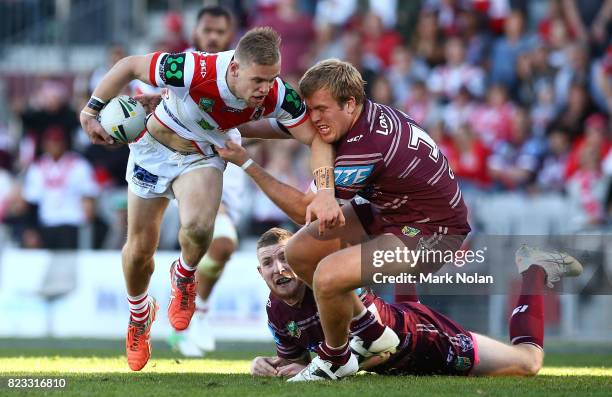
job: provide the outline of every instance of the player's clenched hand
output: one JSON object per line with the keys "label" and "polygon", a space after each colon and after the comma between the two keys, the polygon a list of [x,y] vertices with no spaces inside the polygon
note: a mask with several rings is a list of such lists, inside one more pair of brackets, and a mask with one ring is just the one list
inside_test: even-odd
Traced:
{"label": "player's clenched hand", "polygon": [[252,361],[251,368],[251,374],[254,376],[278,376],[278,372],[276,368],[282,359],[278,357],[257,357]]}
{"label": "player's clenched hand", "polygon": [[225,143],[225,148],[223,148],[216,146],[215,147],[220,157],[226,161],[233,163],[239,166],[241,166],[250,158],[245,148],[238,144],[228,139]]}
{"label": "player's clenched hand", "polygon": [[329,229],[340,226],[344,226],[345,222],[345,219],[341,209],[335,198],[333,189],[319,189],[313,200],[308,206],[306,210],[306,216],[305,220],[307,225],[316,217],[319,221],[319,234],[322,235],[326,229]]}
{"label": "player's clenched hand", "polygon": [[[80,122],[83,129],[89,137],[91,142],[94,144],[104,144],[113,145],[115,141],[102,127],[96,118],[88,114],[81,112],[80,117]],[[83,111],[88,112],[92,111],[87,108]]]}
{"label": "player's clenched hand", "polygon": [[292,363],[287,365],[278,367],[278,376],[289,377],[291,377],[295,375],[300,372],[304,367],[305,369],[305,365],[297,363]]}
{"label": "player's clenched hand", "polygon": [[152,113],[161,101],[161,94],[142,94],[134,96],[134,99],[140,103],[141,103],[147,114]]}

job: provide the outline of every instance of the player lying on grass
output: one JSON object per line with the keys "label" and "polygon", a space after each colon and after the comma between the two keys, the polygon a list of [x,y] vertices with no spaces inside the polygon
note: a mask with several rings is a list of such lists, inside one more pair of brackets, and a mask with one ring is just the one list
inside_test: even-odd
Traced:
{"label": "player lying on grass", "polygon": [[[370,357],[361,362],[360,367],[376,373],[394,375],[410,374],[473,375],[536,375],[542,366],[543,358],[544,322],[543,289],[564,276],[575,276],[581,273],[582,267],[578,261],[567,254],[533,248],[524,245],[516,251],[516,264],[522,276],[522,290],[509,322],[510,345],[467,330],[449,318],[420,303],[408,302],[390,304],[368,291],[360,295],[361,300],[379,321],[393,329],[401,340],[396,353]],[[311,354],[324,339],[321,323],[312,290],[296,276],[287,263],[285,256],[285,247],[292,234],[284,229],[273,228],[262,235],[257,244],[258,270],[271,292],[266,306],[269,324],[277,346],[277,355],[272,357],[257,357],[252,361],[251,374],[258,376],[293,376],[300,374],[312,380],[334,379],[334,369],[309,366]],[[359,322],[354,321],[350,327],[351,334],[359,333]]]}
{"label": "player lying on grass", "polygon": [[[358,71],[348,63],[333,59],[321,62],[310,68],[299,82],[313,123],[324,141],[333,144],[336,152],[334,173],[337,198],[349,200],[358,195],[369,202],[359,203],[354,200],[343,208],[346,224],[321,234],[318,220],[303,228],[287,244],[287,258],[298,277],[313,288],[326,340],[320,345],[312,364],[328,371],[334,367],[334,377],[350,376],[358,371],[358,361],[349,348],[348,331],[350,321],[360,321],[358,338],[353,338],[351,348],[368,355],[395,351],[401,341],[392,330],[377,323],[353,291],[372,282],[374,270],[388,276],[403,273],[434,272],[444,264],[430,257],[431,261],[390,262],[379,268],[370,267],[373,258],[367,253],[407,248],[415,251],[421,247],[447,252],[457,251],[470,230],[461,191],[447,160],[430,136],[401,111],[367,100],[364,91],[364,82]],[[299,191],[274,187],[265,191],[280,208],[289,207],[289,214],[308,224],[311,218],[303,209],[313,196],[314,191],[305,196]],[[246,169],[251,176],[259,170],[248,164],[246,158],[230,159],[222,148],[217,148],[220,155]]]}

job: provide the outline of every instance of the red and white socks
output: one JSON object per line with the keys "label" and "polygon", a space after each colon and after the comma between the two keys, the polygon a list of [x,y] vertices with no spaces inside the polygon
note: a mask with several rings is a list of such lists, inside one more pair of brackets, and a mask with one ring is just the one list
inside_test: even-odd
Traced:
{"label": "red and white socks", "polygon": [[525,343],[532,344],[537,346],[543,349],[544,343],[544,300],[542,294],[544,290],[546,277],[546,273],[543,268],[533,265],[522,273],[522,280],[521,293],[516,306],[512,312],[509,327],[509,331],[511,342],[514,345]]}
{"label": "red and white socks", "polygon": [[128,295],[127,298],[129,306],[130,314],[132,321],[138,323],[142,323],[146,322],[150,313],[149,297],[146,291],[144,293],[137,296],[132,296]]}
{"label": "red and white socks", "polygon": [[197,264],[196,266],[191,266],[186,262],[181,254],[175,267],[175,272],[176,276],[184,278],[188,278],[193,277],[197,268]]}

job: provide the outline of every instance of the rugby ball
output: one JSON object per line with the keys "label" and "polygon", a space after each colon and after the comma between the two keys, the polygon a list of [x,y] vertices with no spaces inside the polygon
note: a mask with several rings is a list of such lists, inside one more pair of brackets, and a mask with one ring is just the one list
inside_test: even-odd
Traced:
{"label": "rugby ball", "polygon": [[99,113],[99,121],[104,130],[117,141],[123,143],[129,143],[134,141],[145,128],[145,123],[146,113],[142,105],[134,99],[126,95],[120,95],[110,100]]}

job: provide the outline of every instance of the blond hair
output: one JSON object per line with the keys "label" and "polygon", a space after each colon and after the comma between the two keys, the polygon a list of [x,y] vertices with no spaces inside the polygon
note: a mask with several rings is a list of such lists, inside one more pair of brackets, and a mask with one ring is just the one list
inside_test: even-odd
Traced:
{"label": "blond hair", "polygon": [[259,239],[257,243],[256,249],[258,250],[263,247],[274,245],[287,240],[294,234],[287,230],[278,227],[274,227],[265,232]]}
{"label": "blond hair", "polygon": [[258,27],[250,30],[241,38],[237,45],[235,52],[235,58],[240,62],[244,62],[248,64],[252,62],[261,65],[274,65],[280,61],[280,47],[281,41],[280,37],[276,31],[269,27]]}
{"label": "blond hair", "polygon": [[349,63],[336,59],[329,59],[320,62],[309,68],[299,82],[299,87],[301,92],[304,97],[309,97],[316,91],[324,88],[328,88],[333,99],[341,106],[353,96],[358,105],[363,104],[365,100],[365,92],[364,90],[365,82],[357,69]]}

